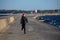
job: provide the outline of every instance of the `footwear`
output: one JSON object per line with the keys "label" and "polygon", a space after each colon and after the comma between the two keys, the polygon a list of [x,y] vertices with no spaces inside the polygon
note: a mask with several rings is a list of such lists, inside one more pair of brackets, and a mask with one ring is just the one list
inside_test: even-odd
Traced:
{"label": "footwear", "polygon": [[26,32],[23,33],[26,34]]}

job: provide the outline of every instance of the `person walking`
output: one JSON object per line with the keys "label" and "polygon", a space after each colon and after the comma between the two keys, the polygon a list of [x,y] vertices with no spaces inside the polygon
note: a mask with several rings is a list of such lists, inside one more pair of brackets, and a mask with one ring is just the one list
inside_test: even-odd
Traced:
{"label": "person walking", "polygon": [[25,28],[26,24],[27,22],[28,24],[28,20],[25,14],[22,14],[21,21],[21,26],[22,26],[21,30],[25,29],[24,30],[24,34],[26,34],[26,26]]}

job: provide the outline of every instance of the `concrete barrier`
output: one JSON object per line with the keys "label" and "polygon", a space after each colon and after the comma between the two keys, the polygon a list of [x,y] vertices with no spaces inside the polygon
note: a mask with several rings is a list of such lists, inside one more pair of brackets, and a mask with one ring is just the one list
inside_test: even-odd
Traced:
{"label": "concrete barrier", "polygon": [[4,32],[9,29],[10,26],[8,25],[13,24],[15,19],[14,20],[14,16],[7,16],[5,17],[0,18],[0,32]]}
{"label": "concrete barrier", "polygon": [[1,31],[4,32],[5,31],[8,24],[7,23],[7,19],[0,19],[0,33]]}
{"label": "concrete barrier", "polygon": [[14,22],[15,19],[14,16],[10,16],[12,17],[9,17],[9,22],[10,24]]}

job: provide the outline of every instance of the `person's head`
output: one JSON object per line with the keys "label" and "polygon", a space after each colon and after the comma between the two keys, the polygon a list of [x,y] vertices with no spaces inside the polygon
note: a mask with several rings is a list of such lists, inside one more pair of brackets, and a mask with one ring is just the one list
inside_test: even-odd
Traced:
{"label": "person's head", "polygon": [[26,17],[25,16],[27,15],[23,13],[22,16]]}

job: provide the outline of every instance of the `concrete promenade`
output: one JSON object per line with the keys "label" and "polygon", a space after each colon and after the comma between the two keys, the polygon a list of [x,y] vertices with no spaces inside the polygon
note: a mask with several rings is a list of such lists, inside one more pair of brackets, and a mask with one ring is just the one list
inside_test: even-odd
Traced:
{"label": "concrete promenade", "polygon": [[[33,18],[33,17],[27,17],[29,22],[26,24],[26,34],[23,33],[23,31],[21,30],[20,18],[22,17],[20,15],[14,15],[12,16],[13,18],[11,18],[12,19],[11,21],[9,21],[7,22],[7,26],[6,27],[5,30],[2,29],[3,31],[0,31],[0,40],[60,40],[60,31],[51,25],[48,25],[49,24],[44,23]],[[12,20],[14,21],[12,22]],[[14,18],[14,19],[13,18]],[[6,21],[6,20],[5,21]],[[11,23],[10,23],[11,22]],[[2,25],[2,24],[1,24]]]}

